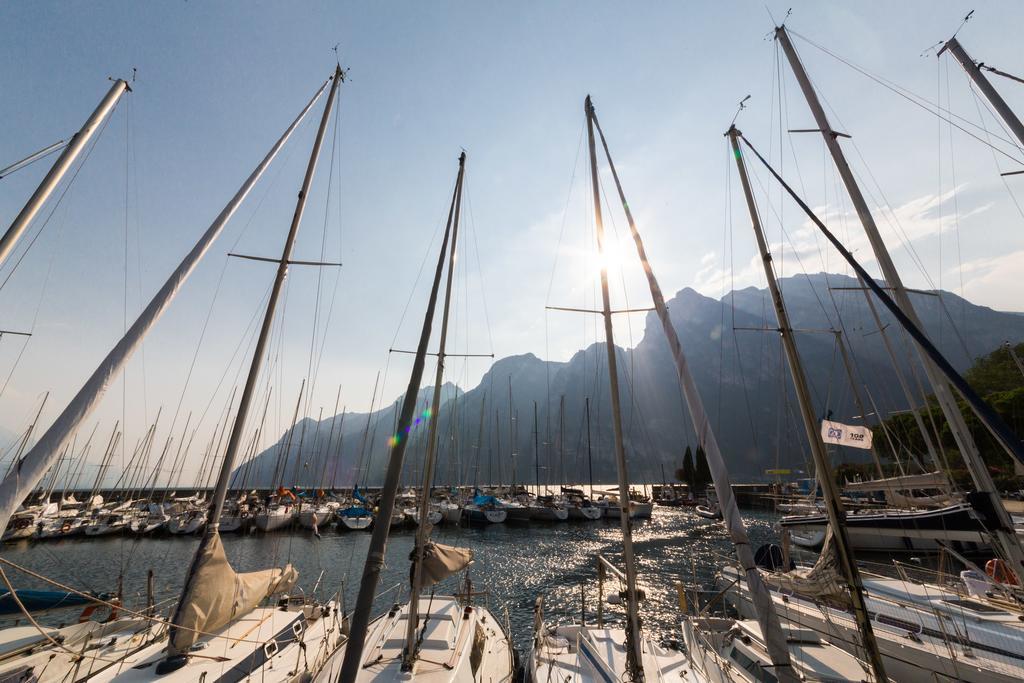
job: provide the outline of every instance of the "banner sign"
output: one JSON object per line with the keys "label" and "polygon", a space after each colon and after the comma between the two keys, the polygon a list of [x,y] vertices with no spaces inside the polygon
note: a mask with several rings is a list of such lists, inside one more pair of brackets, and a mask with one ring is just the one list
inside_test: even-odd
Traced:
{"label": "banner sign", "polygon": [[868,427],[852,426],[832,421],[822,420],[821,437],[827,443],[863,449],[870,449],[872,444],[872,432]]}

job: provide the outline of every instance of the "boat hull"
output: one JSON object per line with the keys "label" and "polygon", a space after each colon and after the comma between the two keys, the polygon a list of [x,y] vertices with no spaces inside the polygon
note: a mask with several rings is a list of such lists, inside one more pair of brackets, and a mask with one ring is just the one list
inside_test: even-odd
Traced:
{"label": "boat hull", "polygon": [[[514,651],[508,636],[501,627],[498,618],[481,605],[463,605],[454,598],[445,596],[424,596],[420,601],[420,621],[429,635],[421,640],[418,656],[413,673],[401,672],[404,628],[408,618],[408,604],[398,607],[370,622],[366,636],[363,665],[359,667],[354,680],[359,683],[413,680],[431,683],[482,682],[514,681]],[[317,683],[335,683],[339,679],[346,648],[343,644],[313,680]]]}
{"label": "boat hull", "polygon": [[468,506],[462,509],[463,514],[462,519],[469,524],[479,524],[483,525],[504,523],[507,517],[507,513],[505,509],[483,509],[473,506]]}
{"label": "boat hull", "polygon": [[451,524],[458,524],[461,518],[461,508],[459,505],[452,503],[442,505],[442,510],[445,522]]}
{"label": "boat hull", "polygon": [[573,520],[582,521],[594,521],[600,519],[603,515],[603,510],[596,506],[582,506],[574,505],[569,508],[569,518]]}
{"label": "boat hull", "polygon": [[264,512],[256,515],[254,519],[254,524],[257,529],[262,532],[271,532],[283,529],[291,525],[295,516],[289,513],[268,513]]}
{"label": "boat hull", "polygon": [[705,519],[714,520],[719,520],[723,518],[720,510],[702,505],[697,505],[694,510],[697,515]]}
{"label": "boat hull", "polygon": [[[1024,634],[1007,636],[1018,631],[1012,617],[1008,618],[1011,626],[1000,632],[988,625],[955,610],[940,615],[931,605],[917,610],[907,602],[892,601],[902,591],[916,591],[929,598],[942,602],[942,588],[907,583],[897,580],[864,576],[868,610],[887,676],[892,680],[910,683],[961,680],[970,683],[1012,683],[1024,679]],[[852,654],[861,654],[860,635],[852,613],[788,591],[785,596],[773,587],[771,593],[780,620],[819,632],[829,641]],[[744,616],[753,618],[754,609],[747,590],[734,583],[726,592],[726,600]],[[954,632],[970,638],[971,644],[948,642],[948,636]],[[728,567],[723,573],[723,580],[737,579],[737,570]]]}
{"label": "boat hull", "polygon": [[569,512],[567,508],[561,507],[556,507],[538,506],[530,508],[530,517],[531,521],[546,522],[559,522],[568,520],[569,516]]}
{"label": "boat hull", "polygon": [[195,534],[205,526],[206,522],[205,514],[193,514],[186,516],[175,516],[170,519],[167,524],[167,531],[173,535],[186,535]]}
{"label": "boat hull", "polygon": [[[898,552],[938,552],[945,543],[959,552],[973,554],[991,551],[991,545],[982,523],[969,505],[956,505],[933,510],[895,510],[875,511],[848,515],[846,521],[847,536],[854,551],[887,553]],[[823,541],[827,522],[824,514],[785,516],[779,523],[782,529],[789,531],[794,544],[817,549]]]}

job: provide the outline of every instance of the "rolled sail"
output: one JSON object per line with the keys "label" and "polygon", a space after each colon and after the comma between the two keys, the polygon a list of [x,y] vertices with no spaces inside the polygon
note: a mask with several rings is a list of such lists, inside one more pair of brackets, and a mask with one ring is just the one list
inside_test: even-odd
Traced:
{"label": "rolled sail", "polygon": [[[423,587],[429,587],[462,570],[473,562],[473,554],[470,549],[445,545],[434,542],[428,542],[424,547],[422,570]],[[415,562],[416,553],[415,548],[409,557]]]}
{"label": "rolled sail", "polygon": [[219,534],[214,534],[201,557],[197,558],[195,575],[192,580],[190,592],[184,596],[176,626],[172,627],[169,649],[172,653],[185,653],[196,642],[202,633],[214,632],[251,611],[267,598],[275,594],[290,590],[297,581],[298,573],[290,563],[284,567],[245,573],[236,573],[228,561]]}

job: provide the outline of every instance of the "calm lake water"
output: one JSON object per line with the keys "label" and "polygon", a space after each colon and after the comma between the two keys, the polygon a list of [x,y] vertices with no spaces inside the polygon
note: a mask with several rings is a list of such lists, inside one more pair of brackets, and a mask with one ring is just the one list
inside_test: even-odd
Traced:
{"label": "calm lake water", "polygon": [[[438,526],[433,533],[438,542],[472,548],[476,559],[470,571],[475,590],[488,590],[488,604],[501,619],[507,607],[516,645],[525,652],[531,635],[533,606],[537,595],[544,595],[547,617],[579,620],[582,584],[590,616],[596,609],[597,584],[596,557],[599,552],[613,559],[621,553],[621,537],[617,519],[594,522],[569,522],[558,524],[498,525],[476,528]],[[4,558],[74,587],[101,592],[115,592],[118,576],[123,576],[126,605],[144,606],[147,570],[154,570],[158,601],[164,600],[164,614],[176,597],[199,539],[178,537],[126,538],[78,538],[55,542],[10,544],[3,547]],[[634,536],[641,582],[647,597],[640,611],[647,631],[663,637],[675,637],[678,623],[676,582],[694,583],[694,567],[697,582],[709,587],[724,555],[731,553],[731,546],[720,524],[702,519],[684,508],[655,507],[653,519],[636,522]],[[370,536],[367,532],[336,532],[333,528],[318,539],[303,531],[265,535],[224,535],[224,542],[231,564],[241,572],[293,562],[300,574],[299,585],[309,592],[323,572],[317,594],[323,598],[343,588],[348,608],[352,608]],[[399,585],[407,593],[409,560],[415,532],[392,532],[379,593]],[[775,538],[773,513],[743,511],[754,548]],[[48,587],[13,570],[6,570],[16,587]],[[378,600],[378,610],[385,610],[396,598],[398,590],[392,590]],[[47,621],[74,620],[78,611],[47,615]],[[457,581],[450,579],[437,586],[437,594],[454,592]],[[605,608],[612,618],[618,616],[618,608]]]}

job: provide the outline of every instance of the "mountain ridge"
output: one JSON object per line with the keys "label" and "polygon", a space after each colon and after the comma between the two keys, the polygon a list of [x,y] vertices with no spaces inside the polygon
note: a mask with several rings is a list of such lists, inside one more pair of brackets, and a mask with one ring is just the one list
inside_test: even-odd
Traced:
{"label": "mountain ridge", "polygon": [[[438,427],[437,484],[548,483],[589,481],[607,483],[615,478],[604,344],[600,341],[576,352],[568,361],[546,361],[529,352],[497,359],[475,388],[463,390],[447,382]],[[786,366],[782,357],[768,290],[751,287],[731,291],[718,301],[686,286],[666,302],[721,447],[734,476],[757,480],[769,466],[802,469],[808,457]],[[855,367],[857,385],[882,414],[908,406],[891,381],[892,364],[880,340],[877,326],[856,279],[842,275],[817,273],[783,278],[779,281],[794,328],[818,415],[831,411],[834,419],[856,421],[850,386],[838,354],[835,330],[840,330]],[[623,409],[623,429],[632,480],[659,481],[679,466],[686,445],[695,445],[693,428],[683,406],[673,361],[655,313],[649,312],[641,340],[632,349],[617,348]],[[284,485],[377,485],[381,479],[400,397],[369,415],[347,413],[341,444],[296,447],[278,463],[278,454],[289,433],[235,472],[249,486],[270,486],[268,471],[297,473]],[[1005,341],[1024,341],[1024,315],[978,306],[950,292],[911,294],[927,333],[960,372]],[[904,372],[917,365],[894,318],[875,301],[875,308]],[[418,428],[411,432],[403,483],[416,484],[427,430]],[[433,388],[424,386],[419,393],[419,404]],[[590,427],[587,432],[586,399],[590,401]],[[361,454],[363,432],[371,442]],[[323,483],[309,473],[326,472]],[[865,455],[842,453],[848,460]],[[323,419],[321,433],[331,418]]]}

